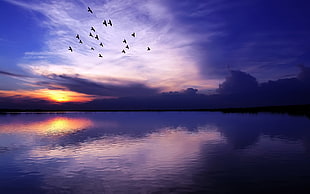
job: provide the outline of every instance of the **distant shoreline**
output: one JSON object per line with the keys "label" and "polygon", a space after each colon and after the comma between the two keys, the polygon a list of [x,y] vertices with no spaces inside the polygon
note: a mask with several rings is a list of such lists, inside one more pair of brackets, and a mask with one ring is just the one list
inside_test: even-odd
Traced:
{"label": "distant shoreline", "polygon": [[298,105],[276,106],[268,106],[256,107],[228,108],[224,108],[202,109],[166,109],[121,109],[91,110],[82,110],[84,109],[78,110],[79,109],[73,110],[61,110],[27,109],[0,109],[0,113],[2,114],[17,113],[55,113],[78,112],[174,112],[178,111],[187,112],[212,112],[235,113],[257,113],[261,112],[278,113],[286,113],[294,115],[306,115],[310,117],[310,104],[305,104],[307,105]]}

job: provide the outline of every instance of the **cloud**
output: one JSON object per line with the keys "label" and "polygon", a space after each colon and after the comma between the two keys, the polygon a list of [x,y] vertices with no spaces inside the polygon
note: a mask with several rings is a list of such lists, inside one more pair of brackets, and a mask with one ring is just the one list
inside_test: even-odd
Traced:
{"label": "cloud", "polygon": [[231,71],[231,76],[227,77],[225,81],[219,85],[218,93],[219,91],[219,98],[218,99],[222,98],[223,103],[227,106],[239,107],[248,106],[269,106],[284,105],[305,104],[309,104],[310,94],[310,81],[309,83],[310,72],[308,67],[301,66],[301,71],[298,76],[294,78],[290,78],[280,79],[273,81],[271,80],[266,82],[258,83],[254,77],[244,72],[238,71]]}
{"label": "cloud", "polygon": [[208,9],[212,10],[209,15],[205,15],[206,26],[220,24],[209,29],[212,32],[219,32],[209,37],[208,43],[201,43],[200,50],[204,51],[201,57],[200,68],[202,74],[207,78],[215,78],[219,79],[227,74],[227,65],[231,65],[235,69],[241,69],[255,76],[260,82],[272,79],[278,79],[285,75],[299,72],[295,65],[299,63],[309,63],[309,56],[308,47],[310,40],[306,34],[309,34],[310,29],[306,19],[309,15],[302,4],[298,3],[289,2],[280,5],[277,1],[271,1],[256,1],[250,3],[246,1],[229,2],[225,1],[218,4],[212,4]]}
{"label": "cloud", "polygon": [[[25,109],[31,110],[38,109],[43,109],[52,110],[54,109],[56,110],[60,107],[56,104],[52,104],[48,101],[40,99],[33,98],[27,97],[23,97],[19,95],[4,97],[1,94],[0,99],[1,110],[2,109],[20,109],[18,110]],[[1,91],[0,94],[2,93]]]}
{"label": "cloud", "polygon": [[[196,58],[192,56],[193,50],[191,45],[196,43],[197,36],[192,36],[187,33],[190,31],[184,31],[185,26],[181,28],[174,13],[165,1],[155,1],[143,0],[145,1],[132,0],[124,2],[119,0],[107,1],[93,1],[88,4],[78,3],[75,1],[52,1],[48,2],[36,1],[27,2],[27,4],[21,1],[14,0],[9,2],[16,5],[36,13],[40,13],[38,20],[43,29],[47,30],[46,38],[44,41],[44,50],[36,52],[31,51],[26,52],[25,60],[19,65],[36,75],[57,74],[63,74],[64,69],[68,70],[66,74],[80,74],[86,79],[99,82],[92,77],[110,77],[116,79],[134,80],[143,84],[145,83],[153,87],[161,87],[168,91],[176,88],[180,89],[188,87],[199,86],[199,88],[210,87],[210,83],[200,77],[200,73],[197,67]],[[95,27],[96,31],[100,38],[100,41],[90,38],[89,35],[91,25]],[[125,55],[121,53],[125,46],[122,42],[123,38],[127,39],[130,48]],[[102,19],[111,19],[113,22],[113,27],[106,27],[102,25]],[[79,34],[84,44],[79,44],[74,35]],[[87,5],[93,9],[94,14],[87,13]],[[68,45],[74,49],[72,53],[68,51]],[[131,32],[136,32],[136,38],[131,37]],[[147,53],[146,48],[151,46],[151,51]],[[104,46],[103,48],[99,46],[99,42],[103,42]],[[100,52],[104,58],[97,57]],[[191,79],[184,80],[184,77],[191,77]],[[90,50],[90,47],[94,47],[95,51]]]}
{"label": "cloud", "polygon": [[302,82],[306,82],[306,83],[310,84],[310,67],[307,67],[303,65],[298,66],[300,67],[301,71],[298,75],[298,79],[302,81]]}
{"label": "cloud", "polygon": [[[297,67],[293,64],[307,63],[308,57],[307,51],[309,40],[307,35],[310,29],[305,25],[308,12],[303,8],[299,11],[293,10],[286,15],[282,4],[277,7],[275,1],[268,1],[249,3],[244,1],[240,2],[228,2],[227,0],[193,1],[186,0],[181,2],[174,0],[169,1],[131,0],[125,2],[120,0],[102,1],[97,0],[85,3],[84,1],[45,1],[33,0],[26,3],[20,0],[7,0],[5,1],[31,12],[40,26],[32,26],[38,34],[42,34],[42,47],[26,51],[18,66],[34,78],[25,80],[32,84],[20,84],[29,87],[33,90],[45,88],[56,90],[69,90],[102,97],[153,96],[158,106],[163,101],[167,107],[177,106],[176,102],[181,103],[178,108],[185,103],[187,107],[199,107],[199,102],[204,105],[200,107],[215,106],[225,106],[251,104],[264,104],[296,102],[292,94],[301,93],[307,88],[306,68],[297,78],[281,79],[285,75],[297,73]],[[232,71],[232,75],[219,86],[218,95],[204,96],[199,94],[196,89],[200,91],[216,88],[227,72],[227,64],[242,71]],[[95,27],[97,33],[104,44],[103,48],[99,46],[98,41],[89,37],[90,26]],[[121,42],[125,37],[131,47],[125,55],[120,52],[126,46]],[[102,25],[102,19],[111,19],[114,27],[106,27]],[[6,72],[0,74],[18,78],[19,74]],[[80,34],[83,44],[79,44],[74,35]],[[93,9],[94,14],[87,13],[87,5]],[[252,92],[248,99],[241,96]],[[165,92],[170,95],[156,95],[160,92]],[[131,36],[131,32],[136,32],[136,39]],[[253,94],[264,94],[260,99]],[[72,46],[73,52],[68,51],[68,46]],[[187,90],[184,94],[183,88],[196,88]],[[151,47],[151,52],[146,51],[147,46]],[[289,96],[284,98],[279,95],[280,90],[282,95]],[[103,58],[98,57],[99,52],[103,54]],[[230,95],[231,99],[226,99],[225,95]],[[95,52],[89,49],[94,46]],[[196,100],[191,101],[189,95]],[[266,10],[266,14],[259,14]],[[32,42],[31,36],[28,41]],[[176,98],[180,99],[174,102]]]}
{"label": "cloud", "polygon": [[159,88],[152,88],[140,83],[130,82],[129,80],[125,85],[124,81],[121,81],[121,84],[116,84],[97,82],[92,81],[87,79],[80,78],[77,76],[61,75],[57,75],[49,75],[48,78],[49,81],[42,82],[38,82],[39,85],[51,88],[65,88],[71,91],[74,91],[80,93],[91,95],[95,95],[99,97],[125,97],[134,96],[134,97],[155,95],[159,93]]}
{"label": "cloud", "polygon": [[126,98],[103,100],[96,100],[88,104],[95,108],[95,104],[100,105],[97,107],[106,107],[109,109],[198,109],[221,108],[244,107],[272,106],[283,105],[287,105],[310,104],[310,84],[305,78],[310,77],[310,72],[308,67],[302,67],[298,78],[291,78],[281,79],[260,83],[257,82],[256,78],[249,74],[241,71],[230,71],[231,75],[227,77],[223,83],[219,85],[218,92],[217,94],[209,95],[200,94],[197,89],[191,88],[181,91],[177,91],[165,92],[158,95],[140,98]]}
{"label": "cloud", "polygon": [[12,77],[17,77],[26,78],[29,76],[18,74],[17,74],[5,71],[0,71],[0,74]]}
{"label": "cloud", "polygon": [[[44,35],[42,49],[25,51],[25,57],[19,65],[36,75],[57,74],[63,74],[65,69],[67,75],[81,74],[83,78],[97,82],[99,76],[117,79],[133,80],[154,87],[160,87],[166,91],[179,90],[190,87],[197,88],[201,91],[205,89],[216,88],[218,84],[227,73],[227,65],[231,65],[233,69],[241,69],[255,76],[259,82],[281,78],[286,75],[298,72],[295,64],[309,61],[308,45],[310,40],[307,35],[310,30],[305,19],[309,14],[302,4],[297,3],[292,6],[299,9],[288,9],[292,3],[278,5],[275,1],[257,1],[253,2],[241,1],[232,2],[225,0],[192,1],[186,0],[181,2],[174,0],[169,1],[131,0],[125,2],[120,0],[102,1],[97,0],[89,2],[79,1],[41,1],[33,0],[26,3],[20,0],[5,0],[32,12],[41,29],[36,30]],[[101,48],[96,40],[89,38],[90,26],[96,27],[96,32],[105,46]],[[131,49],[124,55],[120,52],[125,46],[122,42],[123,38],[127,38]],[[114,27],[108,28],[102,25],[102,19],[112,19]],[[80,45],[75,37],[78,32],[84,43]],[[94,14],[87,13],[87,5],[93,9]],[[133,31],[137,33],[136,39],[130,36]],[[70,53],[67,46],[72,46],[74,52]],[[151,52],[146,52],[147,45],[151,47]],[[103,56],[102,60],[98,57],[99,51]],[[91,51],[89,47],[95,47],[95,52]]]}
{"label": "cloud", "polygon": [[250,93],[253,91],[257,90],[258,86],[258,83],[256,79],[252,76],[244,72],[240,71],[230,71],[231,75],[228,77],[226,79],[223,83],[219,85],[219,87],[217,91],[221,94],[225,94],[244,93]]}
{"label": "cloud", "polygon": [[[310,75],[309,67],[301,66],[301,72],[297,77],[293,78],[280,79],[261,83],[257,82],[256,78],[247,73],[240,71],[231,71],[231,76],[228,76],[224,82],[219,85],[217,94],[208,95],[202,94],[195,88],[188,88],[184,90],[178,91],[165,92],[161,93],[159,88],[154,88],[138,83],[128,81],[126,85],[124,80],[119,83],[123,84],[100,83],[82,78],[78,75],[74,76],[64,75],[50,75],[46,77],[44,82],[37,82],[37,87],[49,88],[50,90],[71,91],[77,93],[72,95],[76,97],[86,98],[85,103],[77,102],[70,102],[57,103],[56,107],[48,106],[49,102],[31,99],[31,93],[46,92],[43,89],[32,92],[25,96],[25,92],[21,93],[13,93],[5,98],[1,98],[5,103],[1,103],[3,108],[8,107],[24,107],[32,109],[37,108],[43,108],[72,110],[76,109],[83,110],[135,110],[186,109],[203,109],[218,108],[247,107],[270,106],[285,105],[310,104],[310,84],[307,79]],[[35,107],[30,107],[31,103],[35,103]],[[2,94],[0,96],[6,96]]]}

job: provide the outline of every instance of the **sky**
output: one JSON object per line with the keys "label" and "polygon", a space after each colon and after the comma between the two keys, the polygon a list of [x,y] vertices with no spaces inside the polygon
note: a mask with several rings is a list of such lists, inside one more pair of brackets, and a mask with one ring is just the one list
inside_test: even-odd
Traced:
{"label": "sky", "polygon": [[[146,104],[156,104],[156,107],[166,107],[158,103],[167,100],[154,100],[158,95],[173,98],[182,95],[194,102],[193,96],[211,97],[236,93],[240,102],[238,104],[223,102],[217,98],[212,106],[244,106],[242,92],[273,95],[271,101],[266,97],[259,102],[249,105],[273,105],[280,98],[278,90],[301,95],[304,99],[309,90],[308,84],[310,53],[310,23],[309,2],[300,0],[255,0],[251,1],[241,0],[232,1],[224,0],[105,0],[93,0],[89,1],[77,0],[58,1],[54,0],[0,0],[0,7],[0,98],[0,108],[6,108],[8,104],[13,103],[12,107],[34,107],[41,103],[53,104],[84,103],[95,107],[97,102],[113,103],[119,99],[124,104],[134,104],[123,99],[130,98],[144,99]],[[296,104],[300,98],[294,98],[291,94],[282,104]],[[112,26],[103,26],[103,20],[112,20]],[[99,36],[99,40],[90,37],[89,33]],[[82,45],[76,37],[79,33]],[[94,13],[88,12],[89,6]],[[95,32],[91,31],[91,27],[95,27]],[[67,50],[70,46],[74,51]],[[137,34],[134,38],[131,33]],[[127,39],[127,44],[122,42]],[[127,53],[122,53],[123,48]],[[101,41],[104,46],[100,46]]]}

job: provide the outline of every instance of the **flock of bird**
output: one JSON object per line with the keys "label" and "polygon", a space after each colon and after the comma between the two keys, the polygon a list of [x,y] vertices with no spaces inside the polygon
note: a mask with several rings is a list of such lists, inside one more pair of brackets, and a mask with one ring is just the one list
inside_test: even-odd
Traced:
{"label": "flock of bird", "polygon": [[[96,33],[96,29],[92,26],[91,28],[90,26],[90,31],[89,36],[92,38],[96,39],[98,42],[100,38],[99,38],[98,34],[94,34]],[[105,20],[101,23],[107,27],[109,26],[112,27],[113,25],[111,20],[109,19],[110,20]],[[126,53],[126,49],[129,50],[130,48],[128,44],[126,39],[124,39],[123,42],[126,46],[124,48],[121,52],[125,54]],[[81,45],[82,43],[83,45],[83,41],[81,39],[79,34],[77,34],[76,37]],[[88,12],[92,14],[93,14],[93,10],[89,7],[88,8]],[[130,35],[135,38],[136,37],[136,33],[134,32]],[[68,50],[72,52],[73,52],[73,49],[70,45],[68,49]],[[98,57],[102,58],[104,56],[100,53],[99,52]],[[104,47],[104,44],[101,42],[98,44],[102,47]],[[148,51],[152,50],[148,46],[146,50]],[[94,51],[96,49],[93,47],[89,48]]]}

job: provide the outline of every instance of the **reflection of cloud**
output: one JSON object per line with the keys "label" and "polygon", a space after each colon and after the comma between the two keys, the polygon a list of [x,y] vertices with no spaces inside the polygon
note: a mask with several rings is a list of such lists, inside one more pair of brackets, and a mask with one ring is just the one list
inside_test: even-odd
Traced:
{"label": "reflection of cloud", "polygon": [[[199,160],[201,152],[202,145],[221,143],[224,141],[220,133],[208,126],[206,127],[201,127],[198,132],[192,132],[186,131],[181,128],[172,129],[170,128],[164,128],[158,133],[153,133],[143,138],[136,139],[124,136],[120,136],[110,137],[86,143],[81,144],[75,147],[70,146],[52,149],[36,148],[30,152],[30,158],[61,159],[67,160],[55,168],[52,173],[46,172],[41,173],[46,174],[45,180],[49,185],[60,186],[64,183],[57,181],[57,176],[66,177],[71,177],[78,174],[87,169],[86,174],[90,173],[90,176],[97,176],[96,180],[102,179],[113,184],[119,183],[125,179],[135,181],[143,181],[146,175],[151,180],[159,180],[158,177],[166,177],[173,176],[177,173],[190,170],[188,168],[192,167],[192,161]],[[100,171],[100,173],[94,173],[94,171]]]}
{"label": "reflection of cloud", "polygon": [[37,122],[29,122],[23,123],[25,122],[16,123],[16,122],[0,126],[0,134],[11,133],[25,133],[29,134],[33,133],[47,135],[58,135],[70,133],[81,130],[85,129],[93,125],[92,121],[88,119],[84,118],[74,118],[60,117],[56,117],[54,118]]}
{"label": "reflection of cloud", "polygon": [[143,154],[143,155],[147,154],[150,161],[155,160],[170,161],[170,163],[177,162],[175,161],[176,156],[183,156],[185,157],[191,155],[190,153],[197,153],[201,145],[205,143],[217,142],[222,140],[221,134],[212,129],[207,131],[203,128],[197,132],[191,132],[185,131],[180,128],[174,129],[166,128],[161,133],[153,133],[138,141],[134,138],[118,136],[107,138],[109,139],[102,139],[83,145],[79,149],[80,153],[77,153],[70,147],[62,149],[60,154],[58,149],[50,150],[49,152],[37,150],[33,150],[32,154],[43,157],[51,158],[56,157],[66,158],[73,155],[77,154],[81,160],[89,160],[89,158],[83,157],[89,154],[95,156],[100,153],[100,156],[104,157],[108,156],[113,157],[125,156],[129,153]]}
{"label": "reflection of cloud", "polygon": [[[47,137],[42,138],[34,134],[36,140],[40,141],[25,144],[25,149],[11,152],[14,157],[10,162],[22,172],[23,180],[32,180],[34,173],[38,175],[41,183],[34,183],[36,188],[43,188],[48,192],[66,192],[69,188],[71,193],[93,193],[99,191],[106,193],[145,193],[151,191],[162,193],[169,193],[171,188],[177,193],[183,188],[201,191],[199,187],[213,186],[228,193],[231,187],[236,188],[235,184],[225,187],[228,180],[232,180],[239,174],[242,181],[248,178],[250,172],[251,178],[262,175],[260,166],[264,166],[264,175],[274,175],[274,168],[280,166],[287,170],[288,162],[295,160],[299,165],[304,153],[302,142],[307,143],[309,135],[309,120],[303,117],[294,117],[278,114],[228,114],[201,112],[127,113],[114,113],[68,114],[72,117],[78,116],[92,120],[94,125],[87,130],[58,138],[53,136],[49,142]],[[52,115],[41,115],[28,115],[4,116],[5,123],[16,122],[20,120],[41,120]],[[12,146],[7,143],[2,146],[3,151],[8,152]],[[32,134],[19,139],[18,143],[30,139]],[[6,134],[2,134],[0,143],[8,139]],[[12,124],[12,128],[21,127]],[[243,150],[233,150],[239,147]],[[20,136],[18,130],[16,135]],[[62,114],[60,118],[64,118]]]}

